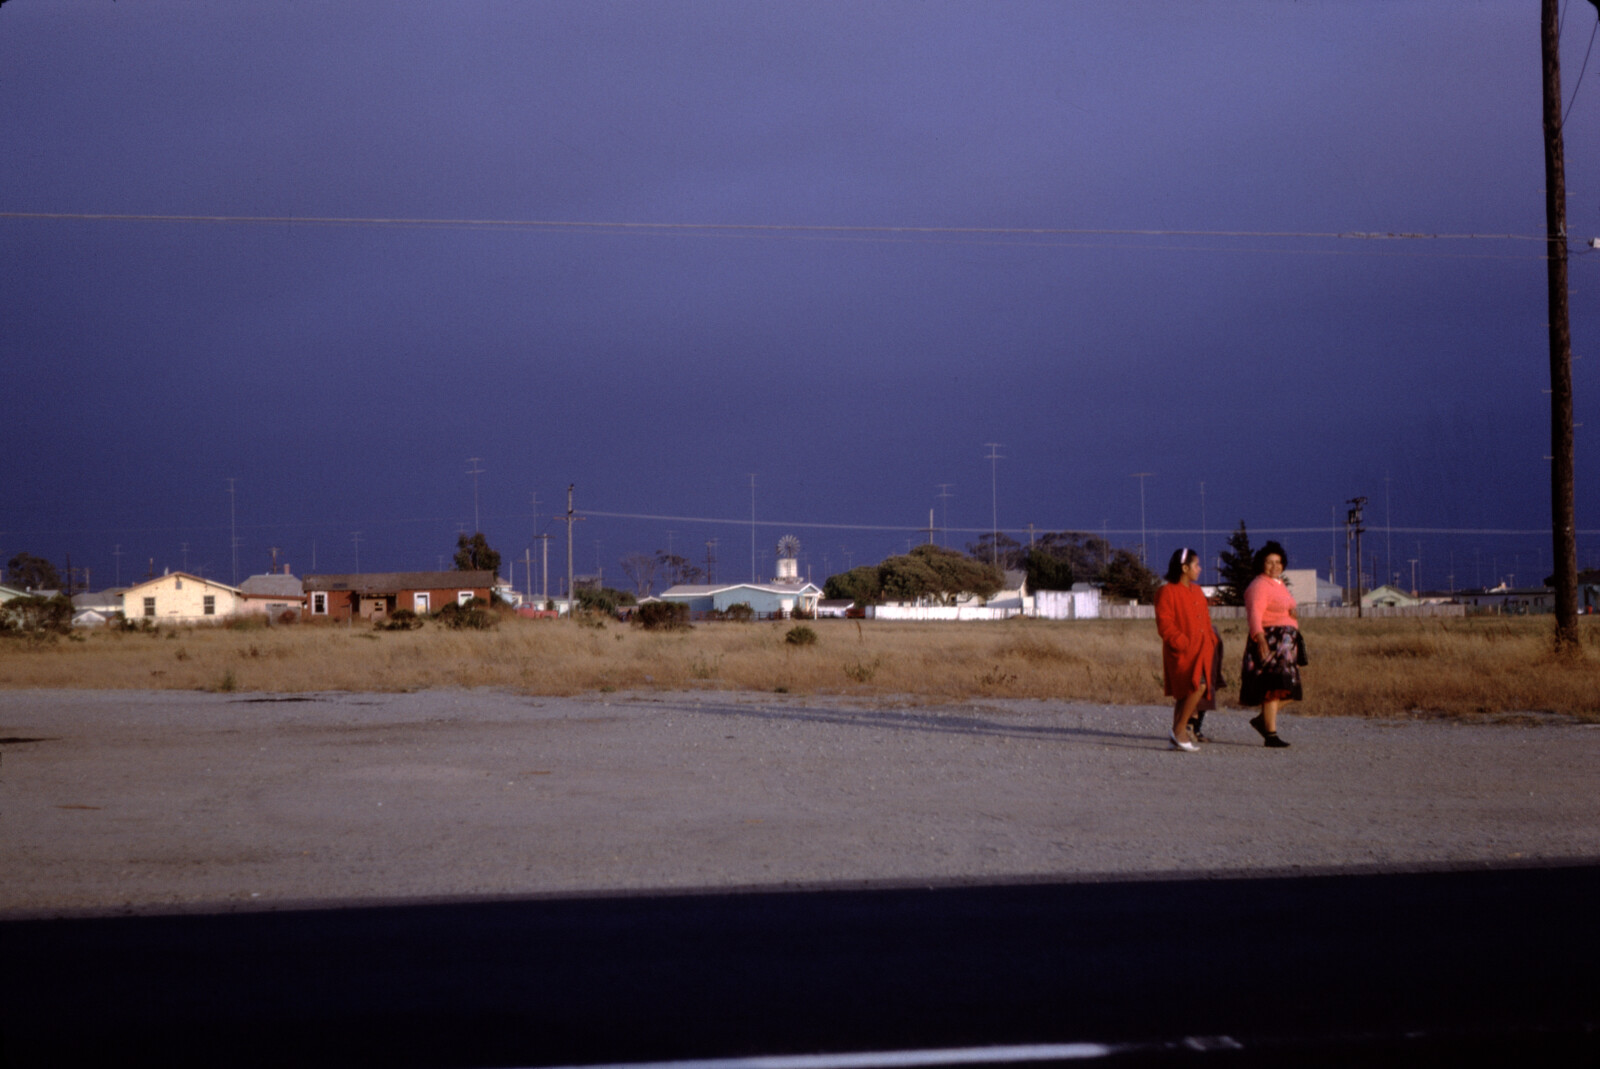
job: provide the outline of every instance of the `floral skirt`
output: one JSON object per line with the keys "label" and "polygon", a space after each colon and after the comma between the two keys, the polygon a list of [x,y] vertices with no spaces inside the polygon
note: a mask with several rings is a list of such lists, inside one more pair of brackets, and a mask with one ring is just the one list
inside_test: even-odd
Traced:
{"label": "floral skirt", "polygon": [[1245,706],[1259,706],[1270,700],[1301,701],[1302,693],[1299,666],[1302,660],[1300,635],[1296,627],[1274,626],[1263,629],[1270,654],[1265,661],[1261,660],[1256,642],[1246,639],[1241,672],[1240,703]]}

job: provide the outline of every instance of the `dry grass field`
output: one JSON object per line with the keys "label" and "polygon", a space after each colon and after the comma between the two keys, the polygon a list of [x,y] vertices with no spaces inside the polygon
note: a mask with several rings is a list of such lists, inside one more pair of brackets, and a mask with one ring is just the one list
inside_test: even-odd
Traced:
{"label": "dry grass field", "polygon": [[[487,686],[545,695],[657,689],[715,689],[841,694],[936,702],[988,697],[1061,699],[1116,704],[1162,704],[1158,641],[1151,621],[920,623],[827,620],[807,622],[817,641],[803,646],[785,641],[795,622],[709,623],[685,632],[649,632],[620,623],[507,619],[492,631],[449,631],[432,624],[417,632],[381,632],[362,624],[168,628],[152,632],[93,632],[42,643],[13,637],[0,641],[0,688],[181,689],[276,692],[391,691]],[[1583,657],[1561,663],[1550,655],[1550,618],[1483,618],[1462,619],[1311,620],[1305,631],[1312,664],[1305,670],[1306,700],[1296,712],[1313,715],[1402,716],[1474,716],[1553,712],[1600,722],[1600,621],[1583,619]],[[1221,624],[1232,684],[1244,636],[1241,621]]]}

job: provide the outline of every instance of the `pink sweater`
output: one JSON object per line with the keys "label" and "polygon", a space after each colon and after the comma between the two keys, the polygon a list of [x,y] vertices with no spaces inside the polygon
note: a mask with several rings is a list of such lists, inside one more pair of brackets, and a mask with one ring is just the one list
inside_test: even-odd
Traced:
{"label": "pink sweater", "polygon": [[1286,585],[1280,579],[1273,579],[1263,574],[1257,576],[1246,589],[1244,597],[1249,633],[1252,637],[1261,634],[1265,627],[1275,626],[1297,627],[1297,621],[1291,613],[1296,607],[1296,601]]}

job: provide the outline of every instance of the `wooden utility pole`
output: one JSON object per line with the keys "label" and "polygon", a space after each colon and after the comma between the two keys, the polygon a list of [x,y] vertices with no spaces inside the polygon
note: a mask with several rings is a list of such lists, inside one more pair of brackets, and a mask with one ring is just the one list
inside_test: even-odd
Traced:
{"label": "wooden utility pole", "polygon": [[1574,484],[1573,405],[1571,377],[1571,344],[1568,299],[1568,266],[1557,0],[1541,0],[1541,34],[1543,78],[1543,110],[1547,240],[1548,329],[1550,355],[1552,526],[1556,621],[1554,643],[1557,654],[1569,654],[1579,652]]}

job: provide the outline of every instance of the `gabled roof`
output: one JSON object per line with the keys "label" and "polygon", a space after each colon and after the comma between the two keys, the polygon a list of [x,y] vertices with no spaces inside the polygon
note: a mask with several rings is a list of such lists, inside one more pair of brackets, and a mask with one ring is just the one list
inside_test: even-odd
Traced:
{"label": "gabled roof", "polygon": [[181,578],[190,580],[208,587],[213,587],[229,591],[235,594],[240,594],[239,588],[213,580],[182,571],[174,571],[139,582],[131,584],[126,587],[124,593],[129,594],[146,586],[162,582],[169,579]]}
{"label": "gabled roof", "polygon": [[474,571],[443,571],[392,573],[362,573],[335,575],[312,575],[304,578],[303,591],[349,591],[365,594],[386,594],[406,590],[421,590],[491,588],[495,585],[495,572],[487,570]]}
{"label": "gabled roof", "polygon": [[304,595],[302,580],[292,575],[280,573],[269,573],[250,576],[242,583],[240,588],[246,596],[291,597],[298,598]]}
{"label": "gabled roof", "polygon": [[752,590],[773,594],[790,594],[821,593],[821,588],[810,582],[798,583],[762,583],[740,582],[719,584],[679,584],[665,590],[659,597],[704,597],[731,590],[744,589]]}

